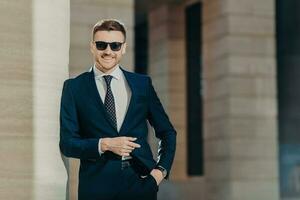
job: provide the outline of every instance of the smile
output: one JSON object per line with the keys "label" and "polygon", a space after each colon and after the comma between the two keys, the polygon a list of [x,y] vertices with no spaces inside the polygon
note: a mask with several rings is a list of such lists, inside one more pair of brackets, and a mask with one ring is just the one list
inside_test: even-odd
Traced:
{"label": "smile", "polygon": [[113,60],[113,58],[111,57],[102,57],[102,59],[108,61]]}

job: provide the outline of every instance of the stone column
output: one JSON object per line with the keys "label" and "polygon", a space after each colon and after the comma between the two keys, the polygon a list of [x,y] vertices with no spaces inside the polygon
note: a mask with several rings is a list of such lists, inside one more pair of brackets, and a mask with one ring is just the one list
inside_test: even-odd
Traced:
{"label": "stone column", "polygon": [[186,145],[186,96],[185,92],[186,88],[185,45],[185,33],[184,12],[185,6],[180,4],[164,4],[157,7],[149,11],[149,73],[152,78],[154,86],[166,110],[178,133],[177,138],[177,150],[170,178],[176,180],[185,180],[187,177],[186,154],[187,150]]}
{"label": "stone column", "polygon": [[66,199],[66,186],[67,174],[61,158],[59,147],[59,115],[60,101],[63,83],[68,76],[69,48],[70,41],[69,37],[70,23],[70,4],[69,0],[65,1],[57,0],[33,0],[32,9],[32,41],[33,45],[32,66],[33,71],[32,75],[33,89],[33,121],[34,143],[34,199],[39,200]]}
{"label": "stone column", "polygon": [[3,0],[0,4],[0,17],[1,26],[0,41],[0,67],[1,71],[0,102],[1,127],[0,138],[0,199],[64,199],[66,191],[65,184],[67,176],[61,159],[58,144],[59,133],[58,116],[60,98],[63,80],[67,77],[69,38],[69,1],[49,0],[45,1],[23,0],[25,1]]}
{"label": "stone column", "polygon": [[[111,18],[118,19],[125,24],[127,33],[127,44],[126,53],[122,59],[121,64],[126,70],[134,70],[134,46],[133,42],[134,38],[134,0],[113,0],[109,1],[105,0],[72,0],[71,5],[70,44],[70,63],[69,67],[70,73],[70,77],[74,77],[81,73],[90,69],[94,65],[90,50],[90,44],[93,25],[98,21],[105,18]],[[75,200],[77,199],[79,159],[68,159],[69,161],[70,187],[70,199]]]}
{"label": "stone column", "polygon": [[204,0],[203,32],[204,69],[203,67],[205,92],[204,106],[205,110],[204,116],[205,120],[205,162],[206,200],[263,200],[270,199],[275,200],[279,199],[278,179],[277,130],[276,81],[275,42],[275,5],[273,0],[225,0]]}

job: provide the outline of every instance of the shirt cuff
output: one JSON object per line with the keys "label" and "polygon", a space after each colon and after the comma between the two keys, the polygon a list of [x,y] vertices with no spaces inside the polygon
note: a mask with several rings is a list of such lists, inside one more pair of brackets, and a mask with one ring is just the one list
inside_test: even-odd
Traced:
{"label": "shirt cuff", "polygon": [[164,179],[165,178],[166,178],[168,174],[168,172],[163,166],[159,165],[158,164],[156,168],[158,168],[162,171]]}
{"label": "shirt cuff", "polygon": [[101,144],[102,138],[100,138],[98,144],[98,148],[99,154],[100,156],[105,152],[101,151]]}

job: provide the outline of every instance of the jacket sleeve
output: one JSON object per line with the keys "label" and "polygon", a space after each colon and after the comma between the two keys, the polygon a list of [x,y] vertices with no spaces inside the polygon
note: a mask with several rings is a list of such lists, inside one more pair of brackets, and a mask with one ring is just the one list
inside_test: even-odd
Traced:
{"label": "jacket sleeve", "polygon": [[64,82],[61,100],[60,115],[60,139],[59,146],[61,151],[65,156],[70,157],[82,159],[97,159],[100,155],[98,149],[98,145],[99,139],[95,138],[83,138],[80,134],[80,130],[78,120],[76,105],[74,97],[72,92],[71,85],[71,79]]}
{"label": "jacket sleeve", "polygon": [[169,119],[156,93],[152,84],[151,78],[149,76],[149,89],[148,93],[149,97],[148,110],[148,117],[149,123],[154,127],[156,137],[160,139],[158,151],[158,158],[157,165],[159,165],[166,169],[168,173],[167,174],[166,178],[168,178],[170,171],[174,158],[176,147],[176,132]]}

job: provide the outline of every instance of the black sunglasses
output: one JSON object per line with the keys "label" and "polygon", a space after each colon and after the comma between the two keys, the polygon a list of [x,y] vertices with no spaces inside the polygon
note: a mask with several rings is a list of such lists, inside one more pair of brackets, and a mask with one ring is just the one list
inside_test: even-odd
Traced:
{"label": "black sunglasses", "polygon": [[96,46],[97,50],[101,50],[101,51],[105,50],[108,46],[109,45],[111,50],[114,51],[119,51],[121,48],[122,44],[124,44],[124,42],[109,42],[99,41],[95,41]]}

